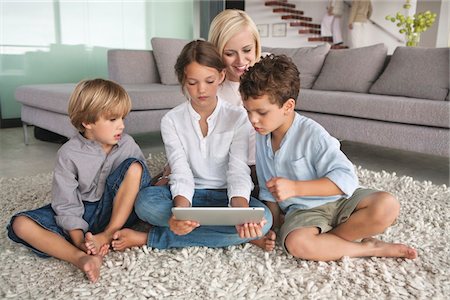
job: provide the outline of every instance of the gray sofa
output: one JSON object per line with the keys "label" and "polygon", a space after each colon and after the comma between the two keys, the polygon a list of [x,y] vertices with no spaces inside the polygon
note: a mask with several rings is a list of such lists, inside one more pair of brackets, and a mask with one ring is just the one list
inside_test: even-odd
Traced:
{"label": "gray sofa", "polygon": [[[450,130],[449,121],[449,48],[421,48],[399,47],[391,57],[387,55],[385,46],[381,44],[363,48],[338,50],[331,50],[327,44],[316,47],[308,47],[292,49],[264,48],[267,52],[289,55],[300,69],[302,87],[296,109],[302,114],[314,119],[324,126],[331,134],[340,139],[441,156],[449,157]],[[185,100],[172,69],[177,56],[186,40],[154,38],[152,42],[153,50],[109,50],[108,55],[109,78],[123,85],[130,95],[133,103],[132,111],[126,120],[126,131],[132,134],[159,130],[161,117],[170,109]],[[16,99],[22,103],[22,120],[26,130],[26,124],[32,124],[69,137],[75,133],[66,113],[68,98],[75,84],[55,84],[51,85],[32,85],[19,87],[16,91]]]}

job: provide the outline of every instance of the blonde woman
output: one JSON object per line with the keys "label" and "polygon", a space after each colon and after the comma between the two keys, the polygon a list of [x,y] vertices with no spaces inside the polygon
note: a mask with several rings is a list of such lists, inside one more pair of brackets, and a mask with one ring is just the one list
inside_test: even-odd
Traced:
{"label": "blonde woman", "polygon": [[[237,106],[243,106],[242,98],[239,92],[239,83],[241,75],[250,67],[254,65],[261,57],[261,43],[258,30],[254,22],[247,13],[241,10],[233,9],[227,9],[218,14],[211,23],[208,37],[208,41],[212,43],[218,50],[225,65],[225,79],[219,87],[217,94],[220,98]],[[252,178],[255,185],[252,195],[257,198],[259,191],[256,178],[255,159],[255,131],[251,127],[249,138],[249,146],[248,165],[250,166]],[[270,231],[263,239],[251,242],[269,251],[273,249],[275,245],[275,233]]]}
{"label": "blonde woman", "polygon": [[[224,81],[219,89],[218,94],[222,99],[235,105],[242,106],[242,100],[239,91],[239,84],[240,76],[251,66],[258,60],[261,55],[261,44],[258,30],[254,22],[244,11],[233,9],[227,9],[218,14],[211,22],[208,39],[218,50],[226,67],[226,76]],[[251,166],[255,165],[255,134],[253,129],[249,141],[249,158],[248,162]]]}

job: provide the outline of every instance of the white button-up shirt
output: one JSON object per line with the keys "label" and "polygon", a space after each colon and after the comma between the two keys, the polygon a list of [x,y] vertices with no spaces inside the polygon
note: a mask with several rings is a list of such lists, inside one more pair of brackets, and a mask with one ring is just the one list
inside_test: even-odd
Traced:
{"label": "white button-up shirt", "polygon": [[248,156],[249,124],[245,110],[241,107],[237,107],[218,98],[217,105],[214,111],[207,119],[208,129],[207,135],[203,136],[199,122],[201,117],[192,107],[189,101],[174,108],[165,115],[161,122],[161,132],[165,147],[167,158],[172,172],[169,183],[173,199],[177,195],[185,196],[192,204],[194,189],[227,189],[229,201],[233,197],[243,197],[248,200],[253,186],[250,175],[250,170],[247,164]]}

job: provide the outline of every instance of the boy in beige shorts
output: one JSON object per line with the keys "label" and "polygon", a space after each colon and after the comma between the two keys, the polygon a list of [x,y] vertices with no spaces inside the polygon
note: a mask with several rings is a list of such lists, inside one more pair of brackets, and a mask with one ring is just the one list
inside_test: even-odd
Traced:
{"label": "boy in beige shorts", "polygon": [[[252,67],[241,77],[240,92],[251,123],[258,134],[256,138],[256,166],[260,192],[260,200],[266,201],[274,217],[274,226],[281,226],[279,232],[279,240],[283,248],[294,257],[310,260],[325,261],[337,260],[344,256],[357,257],[371,256],[384,257],[402,257],[413,259],[417,257],[417,251],[406,245],[383,242],[372,237],[381,233],[394,222],[399,213],[400,205],[394,196],[386,192],[358,187],[358,180],[353,165],[340,149],[340,143],[316,122],[299,114],[294,110],[300,87],[299,71],[291,59],[283,55],[277,56],[271,55],[262,59]],[[284,223],[280,219],[285,214]]]}

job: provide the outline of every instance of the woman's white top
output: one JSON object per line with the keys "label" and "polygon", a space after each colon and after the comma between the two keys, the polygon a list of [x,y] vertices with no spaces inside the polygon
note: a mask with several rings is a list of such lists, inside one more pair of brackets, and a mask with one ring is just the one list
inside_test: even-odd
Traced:
{"label": "woman's white top", "polygon": [[250,175],[250,169],[247,164],[248,144],[250,125],[246,113],[242,108],[223,101],[218,97],[217,107],[207,119],[208,131],[206,137],[202,134],[199,122],[201,117],[193,108],[189,102],[182,103],[168,112],[161,120],[161,132],[171,173],[169,183],[172,196],[182,195],[192,203],[194,189],[227,189],[229,201],[233,197],[245,197],[248,201],[253,185]]}
{"label": "woman's white top", "polygon": [[[239,107],[243,107],[243,104],[241,96],[239,92],[239,87],[240,83],[232,81],[225,79],[221,86],[219,88],[217,94],[223,100],[232,104]],[[249,135],[249,142],[248,165],[255,165],[256,141],[256,133],[253,127],[251,126],[250,121],[247,122],[250,124]]]}

